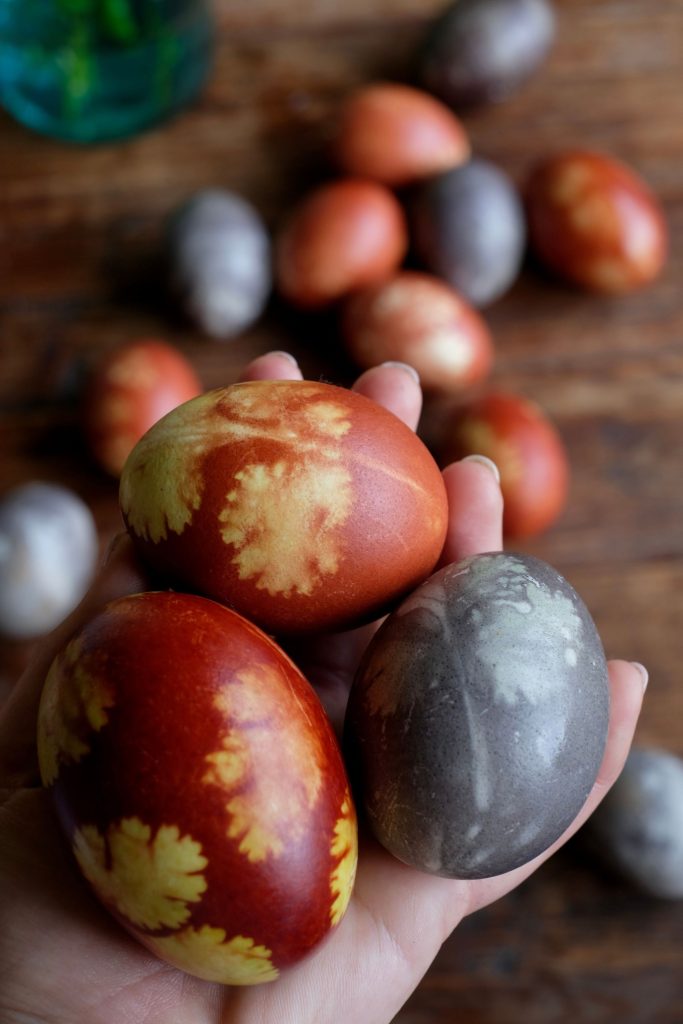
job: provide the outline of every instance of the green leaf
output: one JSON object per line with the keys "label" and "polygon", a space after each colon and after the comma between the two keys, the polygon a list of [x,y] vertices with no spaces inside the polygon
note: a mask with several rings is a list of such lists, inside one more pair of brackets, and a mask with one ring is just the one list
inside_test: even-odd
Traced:
{"label": "green leaf", "polygon": [[117,41],[124,44],[135,42],[139,35],[139,30],[131,7],[130,0],[101,0],[100,7],[100,16],[104,31]]}

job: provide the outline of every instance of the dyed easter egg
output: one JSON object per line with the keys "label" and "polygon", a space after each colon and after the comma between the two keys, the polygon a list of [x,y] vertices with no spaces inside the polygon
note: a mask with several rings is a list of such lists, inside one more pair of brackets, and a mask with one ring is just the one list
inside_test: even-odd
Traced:
{"label": "dyed easter egg", "polygon": [[122,473],[120,496],[125,523],[142,557],[168,580],[224,602],[271,633],[297,633],[342,628],[377,615],[422,581],[433,568],[444,544],[448,505],[441,473],[425,446],[401,420],[364,396],[328,384],[306,381],[255,381],[214,390],[178,408],[153,427],[134,449]]}
{"label": "dyed easter egg", "polygon": [[378,840],[397,858],[423,871],[443,876],[473,879],[501,874],[531,860],[558,839],[583,806],[600,768],[607,732],[609,697],[606,662],[598,633],[583,603],[565,579],[544,562],[526,555],[495,553],[475,556],[439,571],[413,592],[383,624],[368,648],[352,688],[345,727],[351,769],[356,775],[370,825]]}
{"label": "dyed easter egg", "polygon": [[293,663],[261,631],[225,607],[201,597],[172,593],[145,593],[116,600],[91,620],[54,661],[46,681],[39,710],[38,745],[42,781],[54,798],[60,824],[84,876],[98,898],[126,929],[161,959],[203,979],[229,984],[253,984],[274,980],[282,968],[301,959],[323,939],[344,915],[353,884],[357,847],[355,814],[338,745],[318,698]]}

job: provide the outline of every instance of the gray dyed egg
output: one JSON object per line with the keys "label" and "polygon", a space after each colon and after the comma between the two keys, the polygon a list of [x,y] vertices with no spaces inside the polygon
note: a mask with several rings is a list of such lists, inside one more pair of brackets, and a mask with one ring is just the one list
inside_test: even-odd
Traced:
{"label": "gray dyed egg", "polygon": [[556,21],[552,4],[545,0],[458,0],[451,3],[431,27],[420,56],[418,73],[423,87],[456,109],[504,99],[535,72],[547,54],[555,37]]}
{"label": "gray dyed egg", "polygon": [[526,242],[526,223],[521,199],[509,176],[492,162],[476,157],[464,165],[429,179],[417,187],[411,199],[409,212],[416,255],[426,268],[445,280],[475,306],[484,306],[493,302],[506,292],[520,273]]}
{"label": "gray dyed egg", "polygon": [[595,851],[629,881],[647,894],[670,899],[683,899],[683,759],[661,750],[634,748],[629,755],[621,775],[582,831]]}
{"label": "gray dyed egg", "polygon": [[263,312],[272,287],[272,258],[270,237],[259,213],[243,197],[227,191],[210,188],[195,195],[170,219],[168,231],[172,283],[189,315],[205,333],[216,339],[225,340],[236,336],[251,326]]}
{"label": "gray dyed egg", "polygon": [[49,483],[31,482],[9,491],[0,502],[0,632],[15,639],[37,637],[55,627],[74,609],[84,595],[93,577],[98,557],[98,538],[94,519],[88,507],[75,493],[64,487]]}
{"label": "gray dyed egg", "polygon": [[550,846],[573,820],[589,794],[601,763],[607,734],[609,699],[606,659],[594,623],[579,596],[562,576],[539,559],[523,555],[495,553],[475,556],[437,572],[413,592],[385,622],[369,646],[352,687],[345,726],[349,762],[371,827],[379,841],[399,860],[434,875],[471,879],[494,876],[524,864]]}

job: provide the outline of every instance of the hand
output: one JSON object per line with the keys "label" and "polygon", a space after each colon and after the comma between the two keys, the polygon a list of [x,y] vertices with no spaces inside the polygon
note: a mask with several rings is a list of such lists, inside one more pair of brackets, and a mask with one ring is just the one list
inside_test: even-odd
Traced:
{"label": "hand", "polygon": [[[642,699],[643,680],[637,668],[623,661],[610,662],[611,714],[607,748],[596,784],[577,819],[553,847],[528,865],[496,878],[469,882],[432,877],[400,864],[368,837],[362,835],[358,874],[351,905],[338,928],[313,955],[272,983],[252,988],[226,988],[192,978],[158,961],[132,939],[103,910],[82,881],[55,823],[48,795],[40,788],[35,749],[35,721],[40,692],[50,661],[76,628],[111,598],[145,589],[145,580],[126,539],[122,537],[80,608],[43,644],[0,715],[0,1019],[6,1024],[28,1021],[61,1024],[319,1024],[387,1024],[415,988],[448,935],[463,917],[509,892],[580,827],[618,776],[628,752]],[[444,564],[478,552],[502,547],[502,496],[493,472],[483,464],[467,460],[450,466],[443,473],[450,501],[450,523],[443,559]],[[338,727],[356,664],[373,626],[299,645],[294,653]],[[366,372],[353,387],[386,406],[414,428],[421,409],[420,388],[404,367],[388,364]],[[242,379],[301,378],[297,367],[275,352],[251,362]]]}

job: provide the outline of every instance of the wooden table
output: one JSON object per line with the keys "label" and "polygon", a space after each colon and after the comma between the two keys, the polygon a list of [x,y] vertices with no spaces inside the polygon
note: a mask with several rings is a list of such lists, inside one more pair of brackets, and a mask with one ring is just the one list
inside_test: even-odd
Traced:
{"label": "wooden table", "polygon": [[[90,464],[79,432],[77,404],[84,371],[102,351],[134,335],[164,335],[191,357],[207,387],[233,380],[248,357],[271,348],[291,348],[308,374],[348,383],[354,371],[341,354],[330,318],[308,319],[287,314],[276,305],[256,328],[232,344],[210,343],[177,319],[164,301],[153,259],[164,214],[202,185],[228,186],[249,196],[275,227],[290,202],[326,175],[325,145],[336,105],[351,86],[379,77],[403,77],[424,24],[441,5],[433,0],[298,0],[221,0],[217,67],[199,104],[173,122],[134,141],[91,149],[68,148],[32,135],[0,116],[0,483],[2,490],[33,477],[64,482],[85,497],[95,513],[104,543],[119,524],[114,485]],[[534,397],[555,420],[568,446],[574,473],[569,505],[558,526],[525,548],[555,564],[579,589],[598,622],[608,654],[645,662],[652,678],[636,740],[683,754],[683,689],[680,672],[683,601],[683,149],[683,0],[560,0],[558,45],[539,76],[506,104],[466,119],[476,150],[500,162],[519,180],[536,157],[565,143],[605,149],[637,167],[662,199],[671,229],[672,253],[665,275],[653,288],[616,301],[582,295],[526,271],[509,295],[487,312],[497,343],[496,383]],[[601,871],[574,845],[508,898],[464,923],[447,944],[396,1024],[496,1024],[590,1022],[680,1024],[683,1020],[683,906],[646,900]],[[0,650],[0,677],[10,687],[29,649],[5,643]]]}

